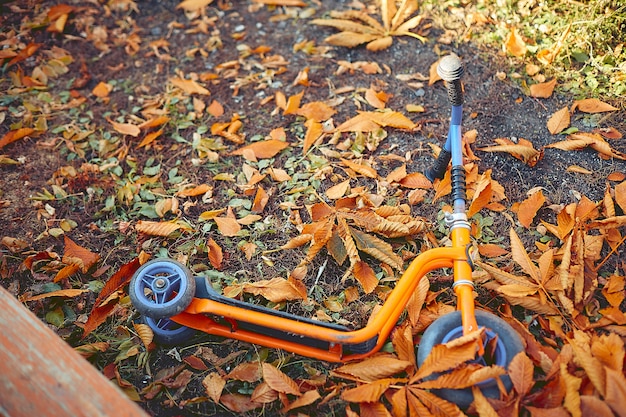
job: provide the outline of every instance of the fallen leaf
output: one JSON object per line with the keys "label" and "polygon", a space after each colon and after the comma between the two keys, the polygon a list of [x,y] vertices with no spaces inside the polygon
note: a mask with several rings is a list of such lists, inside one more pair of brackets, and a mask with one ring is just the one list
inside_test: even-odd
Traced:
{"label": "fallen leaf", "polygon": [[263,378],[269,387],[280,393],[290,394],[298,396],[302,395],[295,381],[274,366],[266,362],[262,363]]}
{"label": "fallen leaf", "polygon": [[189,230],[190,228],[182,224],[171,222],[163,222],[147,221],[139,220],[134,228],[139,232],[147,235],[158,236],[166,237],[178,230],[182,229],[185,230]]}
{"label": "fallen leaf", "polygon": [[212,237],[207,242],[208,258],[212,266],[217,270],[221,270],[223,263],[223,253],[222,249],[216,241]]}
{"label": "fallen leaf", "polygon": [[185,94],[190,95],[195,94],[204,95],[208,95],[211,93],[207,89],[199,84],[193,80],[189,80],[177,77],[169,78],[170,83],[176,87],[182,90]]}
{"label": "fallen leaf", "polygon": [[347,193],[350,188],[350,179],[346,179],[348,180],[343,181],[328,188],[325,193],[328,198],[332,200],[336,200],[342,197]]}
{"label": "fallen leaf", "polygon": [[506,50],[511,54],[517,57],[521,57],[525,55],[527,51],[526,43],[521,37],[518,30],[514,28],[510,33],[505,42]]}
{"label": "fallen leaf", "polygon": [[585,99],[579,100],[574,101],[572,108],[572,112],[577,109],[583,112],[588,113],[597,113],[602,112],[615,111],[620,110],[613,106],[598,99],[594,98],[589,99]]}
{"label": "fallen leaf", "polygon": [[32,128],[18,128],[20,129],[13,130],[6,133],[0,140],[0,149],[9,144],[18,140],[26,137],[30,135],[36,131]]}
{"label": "fallen leaf", "polygon": [[63,289],[37,295],[33,296],[29,296],[24,298],[20,298],[21,303],[22,302],[34,301],[52,297],[71,297],[69,298],[75,297],[90,290],[86,289]]}
{"label": "fallen leaf", "polygon": [[241,228],[240,224],[234,218],[226,217],[216,217],[212,219],[217,223],[218,229],[222,235],[228,237],[232,237],[237,236]]}
{"label": "fallen leaf", "polygon": [[97,97],[99,98],[103,98],[108,96],[113,89],[113,85],[103,82],[99,82],[92,90],[92,94]]}
{"label": "fallen leaf", "polygon": [[217,372],[212,372],[205,377],[202,381],[202,385],[203,385],[208,395],[215,403],[219,403],[223,390],[226,384],[226,380]]}
{"label": "fallen leaf", "polygon": [[65,235],[64,238],[65,250],[64,248],[63,262],[67,264],[73,264],[79,266],[83,273],[85,273],[94,265],[99,261],[100,257],[99,255],[77,244]]}
{"label": "fallen leaf", "polygon": [[530,85],[530,96],[537,98],[549,98],[552,94],[557,83],[556,79],[552,79],[551,81]]}
{"label": "fallen leaf", "polygon": [[554,113],[550,118],[547,123],[547,127],[551,134],[557,134],[569,127],[570,123],[570,114],[567,106]]}
{"label": "fallen leaf", "polygon": [[231,155],[244,155],[248,151],[252,152],[257,159],[264,159],[271,158],[278,154],[281,151],[289,146],[289,142],[273,139],[258,141],[240,148],[232,152],[231,151]]}
{"label": "fallen leaf", "polygon": [[138,125],[127,123],[120,123],[107,119],[113,126],[114,129],[119,133],[136,137],[140,134],[140,129]]}
{"label": "fallen leaf", "polygon": [[213,2],[213,0],[184,0],[175,7],[178,9],[182,9],[189,12],[198,11],[196,10],[202,9],[207,6]]}
{"label": "fallen leaf", "polygon": [[538,210],[542,207],[545,202],[545,198],[541,190],[537,191],[520,203],[517,214],[520,222],[524,227],[529,228]]}

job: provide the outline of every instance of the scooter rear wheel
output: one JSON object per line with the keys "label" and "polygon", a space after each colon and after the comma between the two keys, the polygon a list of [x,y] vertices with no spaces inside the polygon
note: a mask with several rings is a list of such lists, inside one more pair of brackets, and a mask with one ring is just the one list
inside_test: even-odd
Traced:
{"label": "scooter rear wheel", "polygon": [[142,316],[141,321],[152,329],[154,336],[154,340],[158,345],[171,346],[183,344],[193,337],[196,333],[196,330],[179,324],[168,318],[158,319],[154,319],[146,316]]}
{"label": "scooter rear wheel", "polygon": [[[523,350],[523,345],[520,337],[510,325],[500,318],[486,311],[476,310],[476,317],[478,325],[487,329],[487,343],[497,336],[497,340],[493,360],[493,364],[507,369],[513,357]],[[417,350],[417,365],[421,366],[435,345],[446,343],[463,335],[460,312],[456,311],[441,317],[433,322],[424,333]],[[464,389],[445,389],[433,390],[437,395],[466,409],[473,402],[474,398],[471,388]],[[499,398],[500,393],[496,381],[492,379],[484,381],[477,385],[483,394],[489,398]],[[507,391],[511,391],[512,383],[508,374],[500,377]]]}
{"label": "scooter rear wheel", "polygon": [[196,282],[190,271],[183,265],[171,259],[157,259],[148,262],[138,269],[131,279],[129,287],[129,295],[133,305],[142,315],[158,320],[175,316],[187,308],[195,294]]}

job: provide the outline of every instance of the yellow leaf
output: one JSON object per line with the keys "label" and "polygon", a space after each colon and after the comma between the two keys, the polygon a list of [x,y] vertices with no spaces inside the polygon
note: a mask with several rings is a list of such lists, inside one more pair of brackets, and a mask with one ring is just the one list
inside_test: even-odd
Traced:
{"label": "yellow leaf", "polygon": [[521,57],[525,55],[527,51],[526,43],[521,37],[517,29],[514,29],[509,35],[505,43],[506,49],[509,53],[517,57]]}
{"label": "yellow leaf", "polygon": [[569,127],[570,123],[570,114],[567,106],[554,113],[550,118],[547,123],[547,127],[551,134],[557,134]]}
{"label": "yellow leaf", "polygon": [[288,376],[272,365],[266,362],[262,363],[263,377],[269,387],[280,393],[290,394],[298,396],[302,395],[298,388],[298,385]]}
{"label": "yellow leaf", "polygon": [[549,98],[552,94],[557,83],[556,79],[552,79],[551,81],[530,85],[530,96],[537,98]]}
{"label": "yellow leaf", "polygon": [[390,36],[387,36],[376,39],[370,42],[366,45],[366,49],[372,51],[378,51],[386,49],[391,46],[393,42],[393,38]]}
{"label": "yellow leaf", "polygon": [[561,362],[560,367],[560,375],[564,385],[565,385],[565,397],[563,405],[570,412],[573,417],[582,417],[580,395],[579,391],[583,380],[572,375],[567,370],[567,364]]}

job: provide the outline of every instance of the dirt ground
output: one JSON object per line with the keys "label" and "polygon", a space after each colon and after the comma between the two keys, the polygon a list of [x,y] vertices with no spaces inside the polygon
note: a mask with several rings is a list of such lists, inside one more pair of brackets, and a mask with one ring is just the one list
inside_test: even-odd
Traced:
{"label": "dirt ground", "polygon": [[[135,1],[136,10],[124,10],[124,2],[109,12],[102,1],[67,1],[75,8],[64,34],[47,33],[44,26],[26,33],[14,33],[23,43],[42,43],[41,50],[59,46],[74,58],[67,71],[48,86],[53,101],[66,90],[86,99],[77,112],[50,109],[47,132],[2,147],[0,154],[19,163],[0,165],[0,236],[21,239],[33,253],[48,250],[63,253],[63,238],[49,235],[58,218],[76,222],[69,234],[74,241],[96,253],[113,272],[143,249],[156,250],[154,242],[119,232],[121,226],[137,218],[103,211],[106,195],[90,195],[95,185],[106,191],[114,181],[98,172],[83,171],[79,179],[63,182],[62,167],[72,166],[79,171],[85,162],[105,164],[94,145],[86,147],[86,155],[76,157],[54,127],[79,122],[71,118],[88,117],[97,137],[110,128],[109,120],[140,113],[133,110],[164,94],[169,79],[178,74],[219,74],[204,80],[210,91],[206,104],[214,100],[224,106],[224,115],[216,118],[206,113],[188,122],[193,125],[229,121],[235,113],[244,121],[245,137],[266,136],[276,127],[284,127],[290,137],[302,136],[302,120],[275,111],[275,102],[267,98],[281,91],[287,98],[304,91],[304,100],[341,102],[334,117],[335,125],[369,107],[351,94],[376,85],[390,95],[387,107],[404,113],[419,126],[414,132],[390,129],[387,137],[370,156],[409,155],[407,171],[423,172],[433,160],[430,144],[443,145],[450,109],[442,82],[428,85],[430,66],[449,51],[459,55],[465,66],[464,84],[465,102],[464,131],[477,130],[474,149],[494,144],[495,138],[528,139],[538,149],[563,138],[549,133],[545,123],[553,113],[579,99],[557,92],[547,99],[530,98],[511,74],[517,71],[514,61],[498,50],[488,50],[461,40],[463,27],[457,31],[423,26],[421,32],[427,43],[409,37],[395,38],[391,48],[373,53],[362,47],[351,49],[325,46],[322,40],[334,30],[309,24],[309,19],[326,17],[331,10],[350,8],[350,2],[339,0],[309,1],[309,8],[288,8],[265,6],[249,1],[217,1],[206,9],[206,16],[191,22],[179,8],[176,0]],[[554,220],[554,212],[547,206],[571,203],[582,195],[597,202],[603,198],[609,173],[626,172],[623,161],[601,159],[595,150],[573,151],[546,149],[542,159],[532,168],[508,154],[475,151],[481,171],[492,169],[492,177],[505,187],[507,207],[525,198],[528,191],[541,186],[548,202],[535,220]],[[220,160],[220,166],[194,162],[193,130],[170,125],[154,146],[137,148],[130,138],[122,138],[120,144],[130,145],[127,157],[141,167],[151,158],[160,162],[165,173],[176,167],[180,175],[196,183],[214,185],[212,202],[189,207],[184,216],[195,220],[203,211],[226,207],[232,197],[227,191],[230,186],[213,180],[215,175],[231,167],[237,176],[239,160]],[[154,416],[197,415],[231,415],[228,410],[207,400],[194,404],[192,400],[205,394],[199,378],[193,379],[183,393],[176,393],[177,404],[188,402],[184,407],[166,407],[167,398],[161,397],[141,403]],[[1,284],[17,296],[43,288],[51,278],[43,271],[31,276],[4,247]],[[24,0],[1,3],[3,41],[27,19],[31,19],[53,2]],[[119,372],[139,391],[146,387],[157,372],[177,364],[170,349],[158,348],[148,359],[152,375],[132,365],[122,365]],[[231,239],[217,239],[228,250],[226,272],[243,274],[252,281],[271,273],[272,268],[258,258],[248,261]],[[4,113],[0,138],[24,117],[17,94],[9,93],[11,67],[4,66],[0,81],[0,112]],[[612,127],[626,134],[624,111],[598,115],[575,114],[571,124],[582,129]],[[219,357],[238,350],[249,356],[257,349],[238,342],[199,338],[196,346],[210,347]],[[358,69],[337,74],[341,61],[379,63],[382,73],[368,74]],[[69,194],[80,197],[46,201],[32,197],[60,182]],[[273,256],[274,270],[288,270],[296,265],[303,254],[297,251]],[[507,245],[510,218],[493,212],[493,232]],[[346,405],[337,396],[309,414],[342,414]],[[342,270],[331,262],[324,277],[328,291],[339,289]],[[422,204],[412,207],[413,214],[435,221],[442,201],[434,205]],[[100,82],[117,81],[107,100],[98,99],[90,93]],[[266,250],[275,249],[292,237],[277,232],[263,237]],[[107,48],[85,35],[100,25],[108,29]],[[78,328],[71,326],[56,330],[71,343],[78,344]],[[318,52],[309,54],[294,50],[294,45],[313,40]],[[308,68],[309,87],[293,82],[304,68]],[[18,64],[28,74],[38,62],[33,57]],[[406,105],[423,105],[424,112],[406,113]],[[329,364],[307,361],[307,365],[325,372]],[[44,303],[31,306],[41,318],[46,314]],[[273,66],[267,62],[268,55],[289,63]],[[381,162],[377,169],[388,174],[395,166]],[[584,167],[590,174],[567,171],[570,165]],[[194,264],[208,263],[196,253],[189,255]],[[104,367],[111,358],[94,358],[95,366]],[[131,33],[141,39],[136,51],[132,50]],[[89,311],[93,298],[84,300],[82,315]],[[180,120],[195,108],[178,108]],[[615,149],[626,153],[626,145],[610,142]],[[260,413],[271,415],[277,412],[275,404]],[[207,45],[219,38],[221,45],[213,50]],[[310,270],[317,270],[324,260],[317,259]],[[288,158],[280,156],[274,166],[281,166]],[[71,87],[80,77],[88,77],[84,83]],[[268,46],[264,53],[245,51]],[[532,233],[522,238],[532,244]],[[278,224],[288,224],[288,218],[282,217]],[[270,203],[269,212],[280,209]],[[234,364],[222,364],[226,372]],[[193,353],[191,347],[180,352]]]}

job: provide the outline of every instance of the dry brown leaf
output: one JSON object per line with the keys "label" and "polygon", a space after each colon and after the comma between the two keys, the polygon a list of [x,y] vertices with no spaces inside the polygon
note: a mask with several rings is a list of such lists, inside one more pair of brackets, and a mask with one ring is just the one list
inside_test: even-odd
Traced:
{"label": "dry brown leaf", "polygon": [[365,402],[369,403],[378,402],[381,396],[389,387],[393,383],[397,381],[394,379],[385,378],[387,379],[381,379],[349,389],[345,390],[341,393],[341,397],[344,401],[360,403]]}
{"label": "dry brown leaf", "polygon": [[269,196],[267,192],[259,185],[257,189],[251,210],[254,213],[261,213],[264,211],[265,207],[269,201]]}
{"label": "dry brown leaf", "polygon": [[296,115],[297,114],[304,117],[308,120],[313,120],[317,122],[322,122],[327,120],[338,112],[334,108],[323,102],[316,101],[314,102],[310,102],[303,105],[296,111]]}
{"label": "dry brown leaf", "polygon": [[363,261],[358,261],[354,266],[352,272],[354,276],[361,285],[365,293],[368,294],[374,290],[378,284],[378,280],[372,268],[368,264]]}
{"label": "dry brown leaf", "polygon": [[613,106],[598,99],[594,98],[589,99],[585,99],[579,100],[574,101],[572,108],[572,112],[577,109],[583,112],[588,113],[597,113],[602,112],[615,111],[620,110]]}
{"label": "dry brown leaf", "polygon": [[257,159],[265,159],[272,158],[284,149],[289,146],[289,142],[273,139],[268,140],[258,141],[240,148],[232,152],[231,151],[231,155],[244,155],[246,151],[251,151]]}
{"label": "dry brown leaf", "polygon": [[494,140],[499,145],[480,148],[476,150],[487,152],[505,152],[522,161],[531,167],[534,167],[539,160],[543,157],[543,150],[538,150],[534,149],[533,145],[530,141],[520,138],[517,144],[507,138],[498,138]]}
{"label": "dry brown leaf", "polygon": [[140,134],[140,130],[139,126],[133,124],[127,123],[120,123],[107,119],[113,126],[114,129],[119,133],[136,137]]}
{"label": "dry brown leaf", "polygon": [[302,295],[298,288],[295,287],[292,282],[283,278],[277,277],[269,280],[263,280],[252,283],[247,283],[243,284],[243,291],[249,293],[262,296],[270,301],[277,303],[283,302],[287,300],[295,300],[302,299]]}
{"label": "dry brown leaf", "polygon": [[221,270],[223,265],[223,251],[221,247],[215,242],[213,238],[209,238],[207,242],[208,258],[212,266],[217,270]]}
{"label": "dry brown leaf", "polygon": [[185,94],[190,95],[194,94],[205,95],[210,95],[210,91],[193,80],[189,80],[178,77],[174,77],[169,79],[170,83],[176,87],[182,90]]}
{"label": "dry brown leaf", "polygon": [[316,389],[314,389],[304,393],[299,397],[295,400],[286,406],[281,410],[282,413],[286,413],[294,409],[301,407],[307,406],[312,404],[316,401],[321,397],[319,393]]}
{"label": "dry brown leaf", "polygon": [[159,236],[166,237],[176,231],[181,229],[185,230],[189,230],[188,226],[182,224],[170,222],[163,222],[147,221],[139,220],[136,225],[135,228],[138,232],[153,236]]}
{"label": "dry brown leaf", "polygon": [[147,324],[139,323],[133,323],[133,326],[143,344],[147,349],[152,342],[154,337],[152,329]]}
{"label": "dry brown leaf", "polygon": [[302,395],[295,381],[274,366],[266,362],[262,363],[263,377],[269,387],[280,393],[290,394],[298,396]]}
{"label": "dry brown leaf", "polygon": [[313,119],[309,119],[304,123],[307,128],[305,135],[303,146],[303,154],[305,154],[316,141],[324,134],[323,125],[319,122]]}
{"label": "dry brown leaf", "polygon": [[213,219],[216,223],[219,231],[221,235],[228,237],[232,237],[237,236],[241,229],[241,225],[234,218],[228,217],[216,217]]}
{"label": "dry brown leaf", "polygon": [[73,298],[90,290],[86,289],[64,289],[62,290],[58,290],[33,296],[29,296],[21,298],[20,299],[21,302],[35,301],[51,297],[68,297]]}
{"label": "dry brown leaf", "polygon": [[327,189],[325,193],[327,197],[331,200],[336,200],[343,197],[350,189],[350,179],[346,180],[334,185]]}
{"label": "dry brown leaf", "polygon": [[523,397],[529,393],[535,383],[534,376],[534,366],[532,362],[525,352],[522,351],[515,356],[511,361],[508,367],[508,373],[515,389],[518,394]]}
{"label": "dry brown leaf", "polygon": [[552,79],[551,81],[530,85],[530,96],[537,98],[549,98],[552,94],[557,83],[557,79]]}
{"label": "dry brown leaf", "polygon": [[397,182],[402,186],[411,189],[430,189],[434,186],[429,179],[422,173],[417,172],[415,173],[411,173],[405,176]]}
{"label": "dry brown leaf", "polygon": [[356,378],[363,381],[371,382],[392,376],[407,369],[411,364],[411,362],[402,360],[389,356],[379,356],[374,356],[355,363],[348,363],[330,372],[337,376],[351,379]]}
{"label": "dry brown leaf", "polygon": [[64,234],[64,242],[65,246],[64,253],[62,260],[64,263],[78,265],[81,269],[83,273],[85,273],[100,260],[100,255],[89,250],[77,244]]}
{"label": "dry brown leaf", "polygon": [[517,213],[519,222],[526,228],[530,228],[530,226],[539,209],[542,207],[545,202],[545,198],[541,190],[538,190],[530,196],[520,203]]}
{"label": "dry brown leaf", "polygon": [[219,401],[227,381],[217,372],[212,372],[205,377],[202,381],[202,385],[203,385],[209,398],[216,403],[219,403]]}
{"label": "dry brown leaf", "polygon": [[213,2],[213,0],[184,0],[175,7],[178,9],[182,9],[189,12],[193,12],[203,8],[207,6]]}
{"label": "dry brown leaf", "polygon": [[551,134],[557,134],[569,127],[570,123],[570,114],[567,106],[554,113],[549,119],[547,123],[547,127]]}
{"label": "dry brown leaf", "polygon": [[481,390],[476,386],[472,387],[472,391],[474,398],[473,404],[477,412],[480,417],[499,417],[499,415],[483,394]]}
{"label": "dry brown leaf", "polygon": [[370,178],[377,178],[378,175],[376,170],[369,166],[363,164],[350,161],[342,158],[341,161],[343,164],[357,173]]}
{"label": "dry brown leaf", "polygon": [[8,131],[0,140],[0,149],[9,144],[18,140],[26,137],[30,135],[36,131],[32,128],[19,128],[19,129]]}
{"label": "dry brown leaf", "polygon": [[306,3],[300,0],[253,0],[253,2],[268,5],[277,6],[298,7],[302,7],[306,6]]}

